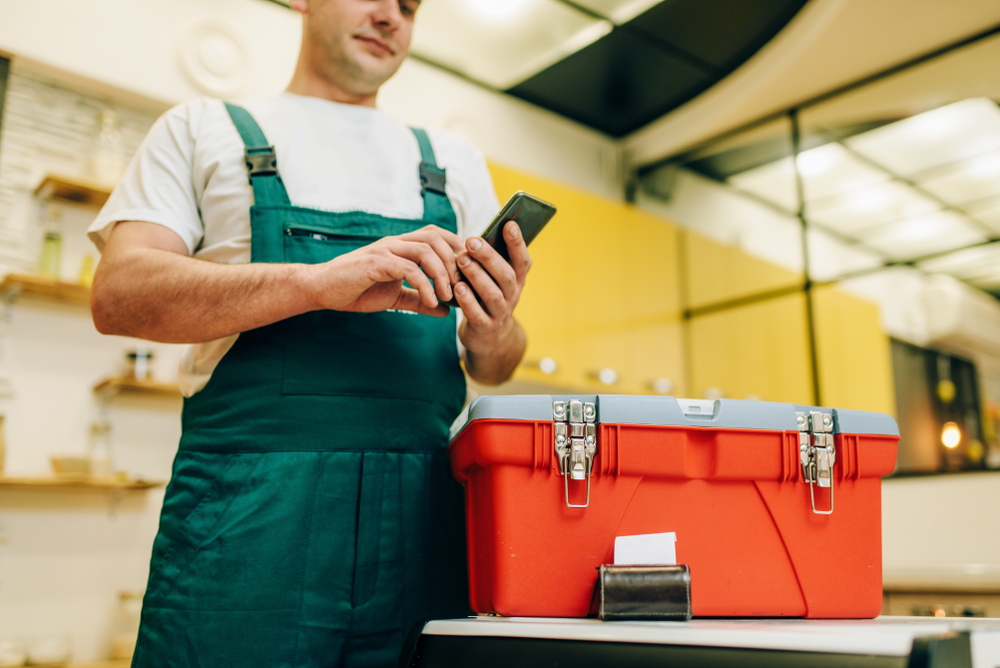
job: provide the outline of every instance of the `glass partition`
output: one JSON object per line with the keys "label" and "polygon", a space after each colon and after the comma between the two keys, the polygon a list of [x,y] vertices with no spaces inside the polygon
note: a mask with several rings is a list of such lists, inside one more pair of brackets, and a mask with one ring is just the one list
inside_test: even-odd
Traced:
{"label": "glass partition", "polygon": [[810,230],[810,275],[814,280],[829,281],[886,265],[911,264],[928,271],[950,273],[986,290],[1000,290],[1000,246],[989,243],[1000,234],[1000,105],[1000,36],[994,36],[803,109],[799,115],[804,143],[810,145],[799,157],[798,167],[804,186],[806,219]]}
{"label": "glass partition", "polygon": [[804,281],[802,225],[799,220],[790,123],[786,117],[717,141],[683,155],[644,174],[641,179],[638,197],[640,204],[672,220],[685,229],[682,253],[685,307],[696,311],[716,309],[727,303],[800,288]]}

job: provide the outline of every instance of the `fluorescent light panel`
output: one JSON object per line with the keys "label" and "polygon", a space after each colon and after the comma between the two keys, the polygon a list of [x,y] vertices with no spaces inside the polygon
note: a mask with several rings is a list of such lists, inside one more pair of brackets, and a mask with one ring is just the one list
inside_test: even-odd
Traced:
{"label": "fluorescent light panel", "polygon": [[1000,203],[992,202],[987,206],[980,209],[970,210],[970,215],[978,221],[991,228],[996,234],[1000,234]]}
{"label": "fluorescent light panel", "polygon": [[897,260],[906,260],[983,242],[987,239],[959,214],[949,211],[941,211],[891,224],[865,234],[861,238],[866,245],[883,253],[888,257]]}
{"label": "fluorescent light panel", "polygon": [[845,140],[849,147],[898,175],[911,175],[979,155],[988,151],[1000,149],[1000,109],[991,99],[975,98],[961,101],[893,123]]}
{"label": "fluorescent light panel", "polygon": [[593,18],[556,0],[434,0],[423,3],[418,13],[412,48],[413,53],[500,89],[507,89],[600,38],[612,29],[611,23]]}
{"label": "fluorescent light panel", "polygon": [[576,0],[576,4],[589,9],[605,17],[609,18],[616,24],[622,24],[641,14],[655,5],[659,4],[661,0]]}
{"label": "fluorescent light panel", "polygon": [[801,152],[798,157],[799,169],[803,179],[803,188],[807,202],[812,202],[853,190],[890,180],[890,176],[882,170],[872,167],[853,155],[840,144],[831,143]]}
{"label": "fluorescent light panel", "polygon": [[954,165],[943,174],[930,179],[918,181],[920,187],[952,205],[960,206],[1000,194],[1000,151],[993,151],[982,155],[968,159]]}
{"label": "fluorescent light panel", "polygon": [[810,204],[807,209],[808,219],[844,233],[852,234],[890,223],[930,213],[941,209],[941,205],[909,186],[897,181],[888,181],[864,188],[857,189],[831,198],[827,198],[816,204]]}
{"label": "fluorescent light panel", "polygon": [[917,267],[929,273],[946,273],[963,280],[975,277],[982,274],[984,270],[994,270],[1000,267],[1000,244],[990,244],[961,250],[953,253],[919,263]]}

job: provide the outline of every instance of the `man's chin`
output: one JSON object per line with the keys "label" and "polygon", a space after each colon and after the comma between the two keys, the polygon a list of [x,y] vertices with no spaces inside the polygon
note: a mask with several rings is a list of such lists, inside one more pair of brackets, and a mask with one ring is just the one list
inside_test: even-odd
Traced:
{"label": "man's chin", "polygon": [[355,78],[377,88],[394,75],[403,61],[395,56],[382,58],[370,55],[358,57],[354,62],[353,73]]}

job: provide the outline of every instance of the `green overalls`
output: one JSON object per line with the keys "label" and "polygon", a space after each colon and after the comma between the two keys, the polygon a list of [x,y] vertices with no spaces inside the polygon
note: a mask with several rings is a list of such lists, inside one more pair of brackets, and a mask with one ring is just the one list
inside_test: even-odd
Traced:
{"label": "green overalls", "polygon": [[[462,488],[452,479],[445,450],[449,425],[462,408],[466,387],[456,347],[456,314],[436,318],[404,312],[356,313],[317,310],[241,334],[203,390],[185,401],[181,443],[163,505],[133,666],[182,667],[395,666],[404,638],[414,621],[468,615]],[[362,212],[333,213],[292,206],[277,170],[273,151],[252,116],[240,107],[226,106],[244,142],[255,203],[251,208],[252,262],[321,263],[387,236],[413,231],[431,223],[457,233],[457,222],[425,132],[414,130],[422,153],[423,220],[394,219]]]}

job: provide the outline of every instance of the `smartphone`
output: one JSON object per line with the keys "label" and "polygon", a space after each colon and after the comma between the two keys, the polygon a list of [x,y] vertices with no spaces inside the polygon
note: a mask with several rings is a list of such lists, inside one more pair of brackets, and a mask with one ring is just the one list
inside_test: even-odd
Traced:
{"label": "smartphone", "polygon": [[[502,256],[510,264],[507,245],[502,233],[506,223],[512,220],[518,224],[525,244],[529,245],[556,213],[556,207],[550,203],[523,191],[518,191],[512,195],[480,236]],[[448,302],[441,302],[453,307],[458,307],[457,301],[453,299]],[[459,269],[459,280],[467,282]]]}

